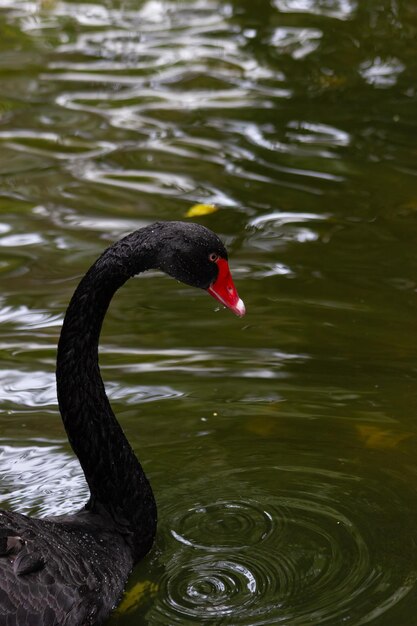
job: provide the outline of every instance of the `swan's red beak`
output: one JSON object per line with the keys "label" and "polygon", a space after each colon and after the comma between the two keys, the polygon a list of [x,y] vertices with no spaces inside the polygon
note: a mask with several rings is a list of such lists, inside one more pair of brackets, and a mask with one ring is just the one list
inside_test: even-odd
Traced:
{"label": "swan's red beak", "polygon": [[216,262],[218,269],[218,277],[207,290],[209,294],[219,301],[219,302],[233,311],[237,315],[241,317],[245,314],[246,310],[243,301],[240,299],[233,282],[228,263],[225,259],[219,258]]}

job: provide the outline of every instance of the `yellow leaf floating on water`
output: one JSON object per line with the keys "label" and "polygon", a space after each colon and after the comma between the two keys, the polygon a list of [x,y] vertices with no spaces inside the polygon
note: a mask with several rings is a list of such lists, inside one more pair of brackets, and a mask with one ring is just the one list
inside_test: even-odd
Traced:
{"label": "yellow leaf floating on water", "polygon": [[195,217],[207,215],[212,213],[218,211],[218,207],[212,204],[196,204],[191,207],[185,214],[186,217]]}
{"label": "yellow leaf floating on water", "polygon": [[412,433],[406,432],[397,432],[390,430],[384,430],[376,426],[364,425],[357,425],[357,429],[359,437],[363,442],[366,447],[373,449],[389,449],[394,448],[402,441],[412,436]]}
{"label": "yellow leaf floating on water", "polygon": [[121,602],[115,612],[115,614],[129,613],[138,607],[142,603],[158,592],[158,584],[148,581],[140,581],[125,593]]}

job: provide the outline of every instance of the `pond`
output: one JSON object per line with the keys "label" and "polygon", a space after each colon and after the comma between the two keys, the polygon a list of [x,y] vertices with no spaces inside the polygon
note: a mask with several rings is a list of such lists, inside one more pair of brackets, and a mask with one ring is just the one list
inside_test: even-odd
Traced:
{"label": "pond", "polygon": [[108,625],[187,626],[238,626],[332,624],[416,625],[417,583],[417,254],[417,5],[411,0],[356,1],[352,0],[104,0],[100,2],[0,0],[0,432],[1,506],[41,516],[77,510],[87,499],[87,486],[64,433],[57,406],[54,375],[56,346],[65,309],[79,278],[105,247],[126,233],[157,220],[184,219],[194,204],[215,205],[217,210],[193,219],[215,230],[227,244],[235,283],[248,311],[240,320],[205,295],[154,271],[130,282],[115,296],[100,338],[103,376],[113,408],[152,482],[160,512],[156,546],[132,574],[125,599]]}

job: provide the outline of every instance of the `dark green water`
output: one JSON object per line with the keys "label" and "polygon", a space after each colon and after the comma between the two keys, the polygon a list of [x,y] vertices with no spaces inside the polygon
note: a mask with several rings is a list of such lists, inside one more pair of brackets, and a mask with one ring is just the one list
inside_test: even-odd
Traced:
{"label": "dark green water", "polygon": [[109,624],[163,626],[199,624],[241,626],[329,624],[408,626],[417,625],[417,254],[417,6],[413,0],[369,1],[340,0],[130,1],[77,2],[0,0],[0,369],[1,506],[44,515],[74,510],[86,500],[86,487],[63,431],[55,399],[54,370],[55,348],[63,313],[79,277],[105,246],[122,235],[156,219],[181,219],[194,203],[215,203],[219,210],[198,220],[218,232],[228,244],[236,284],[249,312],[243,320],[217,308],[211,298],[155,273],[130,282],[114,299],[102,335],[103,374],[117,415],[150,476],[158,500],[160,523],[156,546],[131,577],[129,603]]}

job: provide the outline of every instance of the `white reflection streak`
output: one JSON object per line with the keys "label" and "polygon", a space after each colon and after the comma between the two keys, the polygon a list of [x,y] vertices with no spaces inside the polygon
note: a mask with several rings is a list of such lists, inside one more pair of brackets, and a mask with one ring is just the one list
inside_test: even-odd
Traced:
{"label": "white reflection streak", "polygon": [[379,57],[362,63],[359,69],[360,74],[368,84],[381,88],[386,88],[394,86],[396,84],[399,74],[404,71],[405,67],[398,59],[391,58],[384,61]]}
{"label": "white reflection streak", "polygon": [[284,53],[288,53],[295,59],[301,59],[315,51],[319,47],[322,36],[322,32],[317,29],[304,28],[286,27],[279,27],[274,32],[270,39],[271,45],[275,46]]}
{"label": "white reflection streak", "polygon": [[334,127],[324,124],[307,122],[305,121],[293,121],[288,123],[288,128],[300,131],[308,131],[304,133],[293,134],[292,137],[303,143],[322,143],[325,145],[349,146],[350,142],[350,135],[346,132]]}
{"label": "white reflection streak", "polygon": [[57,405],[55,380],[55,376],[52,372],[34,371],[27,372],[19,370],[4,369],[0,371],[0,397],[3,401],[0,405],[0,410],[2,410],[2,403],[6,401],[8,406],[14,404],[25,407],[53,406]]}
{"label": "white reflection streak", "polygon": [[103,184],[135,190],[150,193],[156,193],[166,195],[177,195],[179,191],[184,192],[195,190],[196,182],[190,178],[176,174],[162,173],[158,171],[137,171],[125,170],[106,172],[101,172],[91,165],[79,172],[80,177],[89,180]]}
{"label": "white reflection streak", "polygon": [[327,220],[330,216],[327,214],[320,215],[312,213],[301,213],[279,212],[275,212],[269,214],[256,217],[249,222],[249,226],[260,227],[267,222],[273,222],[279,225],[282,225],[300,222],[317,221]]}
{"label": "white reflection streak", "polygon": [[339,19],[344,20],[352,19],[357,9],[357,4],[356,0],[325,0],[321,2],[317,2],[317,0],[273,0],[273,4],[279,11],[287,13],[302,13],[322,15]]}
{"label": "white reflection streak", "polygon": [[44,242],[43,238],[40,234],[36,233],[20,233],[22,234],[17,234],[5,236],[0,239],[0,247],[16,247],[40,244]]}
{"label": "white reflection streak", "polygon": [[[255,124],[245,123],[246,124],[236,125],[236,131],[244,136],[252,143],[273,152],[277,152],[294,154],[294,143],[286,143],[275,140],[271,141],[265,136],[260,127]],[[281,165],[276,165],[275,168],[279,171],[291,174],[322,179],[337,182],[342,182],[344,177],[323,171],[303,169],[292,167],[288,167]],[[333,129],[332,137],[325,138],[312,135],[310,140],[303,139],[306,135],[289,134],[289,138],[300,143],[321,144],[328,144],[331,148],[335,145],[345,145],[346,138],[349,143],[349,136],[341,130],[338,140],[334,142],[333,138],[338,129]],[[324,158],[334,158],[335,155],[330,152],[322,152],[317,154]],[[307,128],[307,124],[294,122],[289,124],[289,128],[293,128],[296,123],[301,128]]]}
{"label": "white reflection streak", "polygon": [[0,308],[0,323],[5,323],[12,322],[15,324],[21,324],[16,328],[21,329],[30,328],[31,330],[45,328],[60,326],[62,324],[63,316],[59,314],[52,315],[46,311],[30,309],[25,305],[22,305],[15,307],[8,305]]}

